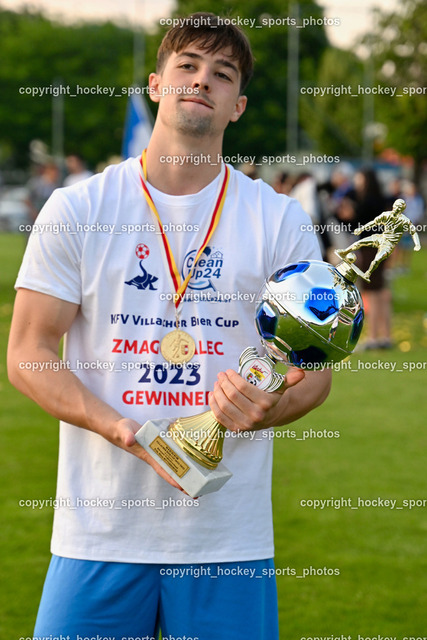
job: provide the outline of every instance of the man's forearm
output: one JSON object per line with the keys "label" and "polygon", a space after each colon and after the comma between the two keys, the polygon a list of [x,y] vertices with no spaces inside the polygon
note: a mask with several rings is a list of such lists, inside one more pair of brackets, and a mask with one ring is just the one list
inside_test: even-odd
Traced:
{"label": "man's forearm", "polygon": [[[61,359],[47,347],[32,351],[21,358],[19,351],[12,349],[9,354],[9,376],[11,383],[50,414],[63,421],[91,431],[103,437],[111,443],[125,450],[151,465],[159,475],[176,488],[182,490],[178,483],[165,471],[154,460],[135,440],[134,435],[140,426],[136,421],[124,418],[113,408],[93,394],[74,374],[66,368],[59,367]],[[34,371],[19,366],[21,362],[37,363],[39,369]],[[58,363],[58,370],[54,371],[54,363]],[[48,364],[42,368],[43,363]]]}
{"label": "man's forearm", "polygon": [[20,355],[19,353],[9,354],[9,377],[12,384],[50,414],[59,419],[74,425],[105,435],[110,425],[122,417],[117,411],[94,395],[79,379],[74,373],[70,371],[55,353],[45,347]]}
{"label": "man's forearm", "polygon": [[288,424],[302,417],[323,403],[330,392],[332,375],[330,370],[307,373],[305,379],[290,389],[287,389],[282,398],[276,406],[270,425],[274,427]]}

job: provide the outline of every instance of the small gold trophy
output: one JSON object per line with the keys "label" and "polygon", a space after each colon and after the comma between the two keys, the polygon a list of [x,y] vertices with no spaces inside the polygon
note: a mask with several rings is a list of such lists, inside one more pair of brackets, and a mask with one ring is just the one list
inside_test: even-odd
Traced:
{"label": "small gold trophy", "polygon": [[[233,476],[221,461],[226,428],[217,421],[213,412],[209,410],[197,415],[178,419],[171,424],[166,420],[148,420],[135,435],[136,439],[185,490],[190,496],[195,497],[218,490]],[[266,356],[260,357],[254,347],[249,347],[241,354],[239,371],[240,375],[259,388],[270,392],[279,389],[283,383],[283,376],[274,371],[274,360]]]}

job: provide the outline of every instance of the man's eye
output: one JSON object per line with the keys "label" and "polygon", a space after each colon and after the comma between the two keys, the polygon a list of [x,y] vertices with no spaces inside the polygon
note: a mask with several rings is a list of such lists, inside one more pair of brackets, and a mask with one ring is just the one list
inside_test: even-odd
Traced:
{"label": "man's eye", "polygon": [[224,73],[220,72],[219,71],[217,75],[222,78],[226,80],[231,81],[231,78]]}
{"label": "man's eye", "polygon": [[189,69],[189,68],[193,68],[193,65],[190,63],[185,63],[181,65],[180,64],[180,68]]}

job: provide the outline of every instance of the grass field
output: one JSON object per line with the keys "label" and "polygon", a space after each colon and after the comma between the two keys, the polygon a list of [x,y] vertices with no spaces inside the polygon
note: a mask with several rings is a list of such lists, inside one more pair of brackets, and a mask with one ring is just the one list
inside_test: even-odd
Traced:
{"label": "grass field", "polygon": [[[276,561],[282,640],[295,640],[315,636],[388,637],[427,636],[427,506],[405,507],[404,500],[427,500],[426,450],[427,366],[426,278],[427,251],[414,254],[412,273],[393,282],[394,317],[393,330],[396,347],[389,351],[354,354],[347,368],[334,373],[333,391],[325,404],[315,412],[285,429],[275,443],[274,494]],[[0,495],[2,508],[0,585],[0,639],[14,640],[31,635],[49,555],[52,509],[32,510],[18,506],[21,499],[55,497],[58,432],[57,422],[12,388],[7,381],[4,357],[13,301],[13,285],[24,247],[23,237],[0,235],[0,389],[1,409],[0,450]],[[326,500],[317,508],[301,505],[301,501]],[[365,501],[396,501],[372,506]],[[386,361],[390,369],[377,370]]]}

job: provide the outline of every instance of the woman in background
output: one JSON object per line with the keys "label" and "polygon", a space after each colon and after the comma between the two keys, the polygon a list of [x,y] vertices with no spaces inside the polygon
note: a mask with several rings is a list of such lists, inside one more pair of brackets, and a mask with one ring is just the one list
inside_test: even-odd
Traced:
{"label": "woman in background", "polygon": [[[367,349],[387,349],[392,347],[391,332],[391,291],[384,276],[387,261],[383,261],[373,273],[369,282],[361,280],[361,287],[366,309],[368,324],[368,337],[363,346]],[[386,210],[387,204],[375,172],[371,169],[361,169],[354,175],[354,191],[346,198],[345,207],[353,210],[352,222],[354,228],[364,225]],[[360,250],[360,255],[357,264],[365,273],[376,254],[376,247],[365,247]],[[374,231],[381,232],[381,230],[371,230],[360,237],[368,235]]]}

